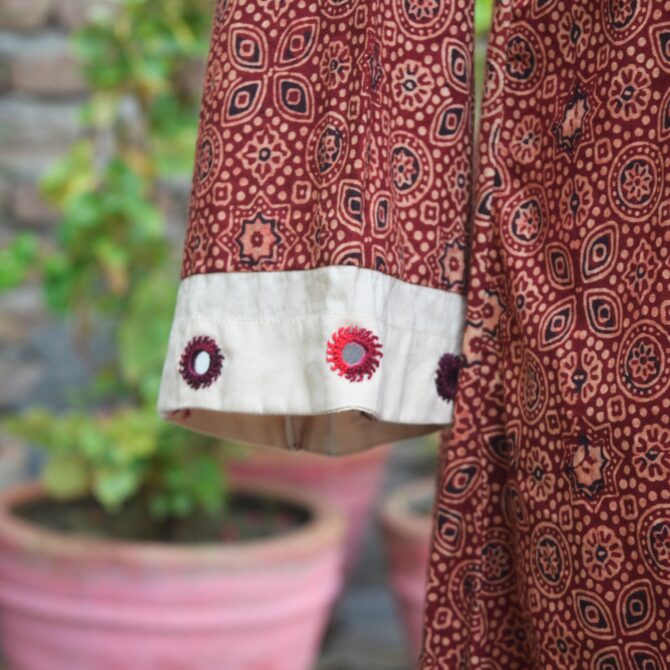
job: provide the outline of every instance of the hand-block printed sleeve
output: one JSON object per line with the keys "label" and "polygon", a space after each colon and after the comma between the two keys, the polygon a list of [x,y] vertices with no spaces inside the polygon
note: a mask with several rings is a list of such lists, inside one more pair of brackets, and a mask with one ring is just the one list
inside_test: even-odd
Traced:
{"label": "hand-block printed sleeve", "polygon": [[159,410],[164,417],[189,428],[241,441],[334,454],[352,453],[389,440],[430,432],[450,422],[459,369],[463,314],[465,232],[470,200],[472,112],[472,15],[469,0],[335,0],[249,1],[219,0],[215,15],[202,105],[181,287],[162,380]]}

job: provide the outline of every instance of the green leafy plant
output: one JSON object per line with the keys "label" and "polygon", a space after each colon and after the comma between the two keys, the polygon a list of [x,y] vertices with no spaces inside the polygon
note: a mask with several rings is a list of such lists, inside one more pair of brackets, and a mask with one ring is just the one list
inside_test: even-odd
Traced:
{"label": "green leafy plant", "polygon": [[45,449],[48,454],[43,480],[52,497],[68,500],[92,495],[110,514],[139,504],[148,517],[162,523],[196,514],[222,515],[226,509],[227,489],[218,443],[167,424],[158,418],[155,407],[165,349],[175,301],[178,269],[167,235],[164,217],[155,203],[163,179],[192,170],[201,84],[197,66],[206,52],[213,0],[118,0],[108,12],[102,13],[73,37],[73,43],[92,93],[81,111],[86,133],[48,173],[42,183],[43,193],[61,214],[54,246],[40,248],[30,236],[19,237],[0,256],[0,290],[18,285],[34,269],[43,285],[48,307],[74,322],[78,348],[84,356],[91,337],[104,330],[115,349],[108,362],[97,367],[76,408],[62,415],[38,408],[2,421],[7,430]]}
{"label": "green leafy plant", "polygon": [[36,259],[38,249],[36,240],[32,235],[24,234],[16,237],[8,247],[0,250],[0,292],[6,291],[15,287],[23,283],[30,272]]}

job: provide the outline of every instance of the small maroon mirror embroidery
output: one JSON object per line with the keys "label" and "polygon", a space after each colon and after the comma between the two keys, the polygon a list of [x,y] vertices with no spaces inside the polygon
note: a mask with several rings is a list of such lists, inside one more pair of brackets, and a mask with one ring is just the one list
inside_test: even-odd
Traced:
{"label": "small maroon mirror embroidery", "polygon": [[224,357],[215,341],[211,337],[201,336],[196,336],[188,343],[181,356],[179,372],[190,387],[197,389],[208,387],[220,376]]}
{"label": "small maroon mirror embroidery", "polygon": [[450,353],[446,353],[440,358],[436,374],[436,385],[439,396],[445,400],[454,400],[457,390],[459,373],[464,361],[462,356],[457,356]]}
{"label": "small maroon mirror embroidery", "polygon": [[382,346],[377,336],[370,331],[362,328],[352,326],[341,328],[332,335],[327,347],[327,362],[331,364],[331,369],[352,382],[361,382],[365,377],[369,379],[375,372],[383,355],[381,351]]}

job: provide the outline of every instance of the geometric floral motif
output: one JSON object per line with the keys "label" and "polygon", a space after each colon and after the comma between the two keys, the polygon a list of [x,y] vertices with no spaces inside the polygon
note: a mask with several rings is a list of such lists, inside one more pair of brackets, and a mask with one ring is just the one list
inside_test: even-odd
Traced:
{"label": "geometric floral motif", "polygon": [[[465,8],[442,0],[395,0],[375,5],[372,0],[327,0],[317,3],[300,0],[250,0],[244,3],[220,0],[215,7],[199,127],[197,154],[182,275],[233,271],[300,270],[343,264],[373,269],[410,283],[460,293],[464,291],[466,228],[471,190],[472,142],[472,36],[452,30],[454,17],[467,23]],[[240,253],[243,219],[232,217],[233,210],[246,209],[260,196],[272,207],[290,207],[290,216],[274,231],[280,238],[276,243],[266,234],[266,253]],[[451,251],[442,267],[437,254],[449,245]]]}
{"label": "geometric floral motif", "polygon": [[598,335],[604,337],[614,337],[620,334],[621,328],[623,310],[619,296],[613,291],[606,289],[593,289],[584,292],[584,298],[585,310],[587,317],[587,322],[591,330]]}
{"label": "geometric floral motif", "polygon": [[442,62],[450,84],[461,89],[466,92],[469,92],[470,82],[472,75],[472,69],[471,56],[469,51],[463,48],[463,45],[457,40],[445,39],[441,51]]}
{"label": "geometric floral motif", "polygon": [[508,38],[505,47],[506,64],[505,65],[506,85],[510,90],[520,93],[527,94],[535,90],[542,80],[545,64],[544,50],[537,34],[528,24],[519,22],[514,27],[512,33]]}
{"label": "geometric floral motif", "polygon": [[590,576],[599,582],[609,580],[620,572],[624,558],[624,548],[621,540],[613,529],[605,525],[592,528],[584,535],[582,542],[582,560]]}
{"label": "geometric floral motif", "polygon": [[613,223],[608,223],[593,230],[583,243],[581,257],[581,271],[583,279],[589,283],[601,278],[610,271],[617,256],[618,227]]}
{"label": "geometric floral motif", "polygon": [[652,44],[656,57],[657,62],[664,71],[670,72],[670,22],[656,24],[652,30]]}
{"label": "geometric floral motif", "polygon": [[609,608],[603,599],[594,593],[577,589],[574,592],[574,598],[573,602],[578,621],[585,630],[593,637],[603,639],[612,639],[616,633],[616,629]]}
{"label": "geometric floral motif", "polygon": [[578,662],[580,645],[577,640],[569,631],[564,621],[555,618],[551,625],[548,640],[547,648],[552,659],[559,667],[564,668],[575,667]]}
{"label": "geometric floral motif", "polygon": [[559,243],[547,244],[547,266],[549,274],[549,279],[553,285],[560,289],[566,289],[571,288],[574,284],[574,277],[569,250],[563,245]]}
{"label": "geometric floral motif", "polygon": [[574,325],[576,306],[576,301],[574,297],[568,297],[547,311],[539,325],[540,331],[540,349],[545,350],[550,349],[558,345],[568,337]]}
{"label": "geometric floral motif", "polygon": [[583,430],[563,436],[564,457],[562,470],[569,481],[573,504],[578,502],[583,504],[594,511],[598,510],[604,499],[618,494],[617,474],[621,464],[621,453],[614,445],[611,435],[611,427],[607,424],[594,427],[585,422]]}
{"label": "geometric floral motif", "polygon": [[441,550],[446,554],[455,554],[460,551],[464,538],[463,520],[460,514],[441,506],[437,511],[436,522],[436,540]]}
{"label": "geometric floral motif", "polygon": [[660,504],[646,511],[640,520],[638,534],[643,557],[647,566],[651,570],[655,577],[666,584],[670,584],[670,504]]}
{"label": "geometric floral motif", "polygon": [[559,115],[554,123],[552,128],[558,149],[570,155],[576,152],[577,147],[588,142],[591,136],[591,120],[594,109],[594,103],[592,95],[582,82],[577,81],[569,95],[562,103],[559,109]]}
{"label": "geometric floral motif", "polygon": [[391,136],[390,141],[389,168],[393,187],[398,205],[404,207],[415,203],[424,195],[432,179],[432,164],[425,145],[418,139],[408,133],[397,131]]}
{"label": "geometric floral motif", "polygon": [[446,499],[457,500],[461,500],[468,496],[476,485],[480,475],[480,469],[476,461],[467,460],[469,461],[458,461],[451,465],[444,475],[444,482],[442,488],[443,494]]}
{"label": "geometric floral motif", "polygon": [[410,36],[422,40],[437,36],[449,25],[454,11],[454,3],[446,0],[431,0],[427,1],[419,0],[388,0],[393,7],[394,14],[400,28]]}
{"label": "geometric floral motif", "polygon": [[507,224],[503,229],[503,241],[509,253],[525,255],[532,253],[542,244],[547,230],[547,209],[543,189],[538,185],[530,185],[508,201],[502,215]]}
{"label": "geometric floral motif", "polygon": [[285,250],[282,233],[285,229],[289,214],[289,206],[272,206],[264,196],[260,196],[247,207],[232,207],[232,217],[235,227],[239,232],[235,239],[238,250],[240,264],[243,268],[276,266],[281,261],[281,257]]}
{"label": "geometric floral motif", "polygon": [[624,43],[641,30],[647,20],[649,14],[651,3],[637,1],[621,2],[617,0],[602,0],[602,11],[603,23],[609,38],[616,43]]}
{"label": "geometric floral motif", "polygon": [[443,104],[436,114],[434,122],[431,128],[431,139],[437,144],[445,146],[451,146],[457,143],[462,137],[464,131],[467,126],[466,121],[469,112],[469,108],[465,105],[457,101],[448,99]]}
{"label": "geometric floral motif", "polygon": [[615,159],[610,172],[610,186],[612,193],[612,204],[621,216],[628,220],[638,220],[650,214],[656,207],[661,196],[664,176],[663,159],[662,153],[658,147],[648,142],[638,142],[626,146]]}
{"label": "geometric floral motif", "polygon": [[593,659],[590,670],[625,670],[624,660],[621,655],[622,651],[616,645],[600,650]]}
{"label": "geometric floral motif", "polygon": [[542,416],[548,400],[547,391],[548,384],[546,378],[546,374],[542,366],[536,356],[532,352],[527,351],[524,356],[519,383],[519,397],[521,410],[526,421],[530,424],[536,423]]}
{"label": "geometric floral motif", "polygon": [[195,162],[194,177],[195,188],[197,193],[201,194],[210,189],[216,179],[222,158],[222,140],[219,132],[215,127],[211,126],[202,129],[199,135]]}
{"label": "geometric floral motif", "polygon": [[559,365],[559,385],[566,402],[573,404],[577,402],[588,402],[595,396],[602,380],[602,362],[595,352],[586,349],[580,352],[571,351],[562,356]]}
{"label": "geometric floral motif", "polygon": [[502,527],[495,527],[488,530],[481,554],[482,580],[482,590],[488,594],[505,592],[511,588],[515,578],[512,568],[514,559],[511,538],[508,530]]}
{"label": "geometric floral motif", "polygon": [[642,643],[629,643],[626,647],[627,656],[631,663],[631,667],[635,670],[666,670],[668,666],[661,656],[656,648],[648,644]]}
{"label": "geometric floral motif", "polygon": [[636,471],[639,477],[652,481],[666,482],[670,476],[670,429],[664,427],[659,424],[650,424],[635,433],[633,444],[633,451],[634,455],[633,462]]}
{"label": "geometric floral motif", "polygon": [[626,281],[637,300],[641,302],[653,288],[657,276],[663,265],[657,253],[651,246],[648,241],[643,239],[635,249],[625,276]]}
{"label": "geometric floral motif", "polygon": [[626,586],[619,595],[617,609],[621,628],[626,634],[643,632],[653,625],[656,619],[655,601],[651,582],[647,579],[642,579],[634,582]]}
{"label": "geometric floral motif", "polygon": [[538,588],[546,595],[553,598],[563,596],[570,583],[572,568],[571,557],[568,543],[564,535],[556,525],[544,522],[537,526],[533,532],[530,545],[532,553],[531,563]]}
{"label": "geometric floral motif", "polygon": [[326,186],[333,182],[339,175],[344,165],[348,149],[348,133],[346,121],[338,114],[331,112],[323,117],[312,131],[307,144],[309,175],[316,186]]}
{"label": "geometric floral motif", "polygon": [[670,367],[667,362],[670,355],[670,334],[651,320],[643,320],[634,324],[624,335],[617,361],[617,380],[622,390],[629,398],[650,401],[662,396],[670,385]]}

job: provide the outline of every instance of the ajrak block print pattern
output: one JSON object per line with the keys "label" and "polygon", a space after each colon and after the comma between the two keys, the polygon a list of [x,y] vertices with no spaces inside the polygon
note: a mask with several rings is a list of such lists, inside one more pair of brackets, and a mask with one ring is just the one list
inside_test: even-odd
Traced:
{"label": "ajrak block print pattern", "polygon": [[219,0],[215,14],[200,123],[189,223],[182,276],[216,272],[298,270],[334,265],[352,265],[380,271],[410,283],[463,292],[465,229],[471,181],[472,80],[471,2],[435,0]]}
{"label": "ajrak block print pattern", "polygon": [[420,669],[545,670],[662,670],[670,664],[670,2],[637,0],[507,0],[498,2],[488,56],[475,210],[468,310],[454,428],[442,445]]}

